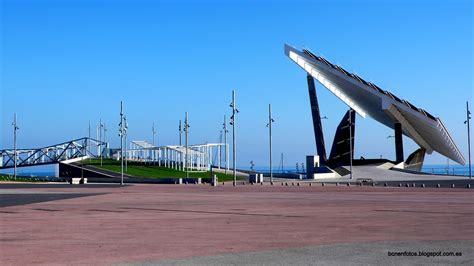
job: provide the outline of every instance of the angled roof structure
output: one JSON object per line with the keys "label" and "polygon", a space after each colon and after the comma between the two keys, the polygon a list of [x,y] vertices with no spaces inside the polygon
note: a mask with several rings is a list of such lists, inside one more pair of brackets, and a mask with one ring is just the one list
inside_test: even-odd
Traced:
{"label": "angled roof structure", "polygon": [[304,49],[300,51],[286,44],[285,45],[285,54],[293,61],[345,103],[363,117],[370,116],[375,120],[393,129],[395,123],[401,123],[404,135],[409,137],[430,154],[435,151],[461,164],[465,165],[465,160],[440,118],[435,117],[425,110],[417,107],[406,100],[400,98],[370,82],[366,81],[357,75],[349,72],[337,65],[333,64],[324,58],[313,54],[309,51]]}

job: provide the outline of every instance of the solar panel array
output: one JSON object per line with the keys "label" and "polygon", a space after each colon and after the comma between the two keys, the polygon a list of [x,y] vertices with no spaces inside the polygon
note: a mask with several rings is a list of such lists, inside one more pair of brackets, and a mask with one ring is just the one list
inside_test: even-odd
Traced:
{"label": "solar panel array", "polygon": [[364,85],[374,90],[379,93],[383,94],[390,98],[407,106],[413,110],[420,113],[425,116],[435,121],[438,121],[435,117],[425,110],[420,108],[418,108],[406,100],[401,99],[396,96],[389,91],[383,90],[374,83],[365,81],[364,79],[357,75],[347,71],[339,65],[335,65],[330,62],[326,59],[322,57],[316,55],[306,49],[302,49],[304,53],[314,59],[325,64],[333,69],[338,71],[346,76],[351,78]]}

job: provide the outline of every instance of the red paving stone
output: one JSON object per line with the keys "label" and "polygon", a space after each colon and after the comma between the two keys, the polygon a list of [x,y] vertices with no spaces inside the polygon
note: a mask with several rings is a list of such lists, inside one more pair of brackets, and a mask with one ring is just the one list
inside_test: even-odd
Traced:
{"label": "red paving stone", "polygon": [[397,240],[474,240],[474,209],[472,205],[474,198],[472,190],[464,189],[432,189],[410,188],[303,186],[298,187],[266,186],[211,187],[202,185],[136,185],[120,188],[83,188],[79,189],[59,188],[30,189],[33,191],[62,191],[107,193],[100,195],[1,208],[0,263],[4,265],[47,264],[105,264],[147,261],[265,250],[362,241]]}

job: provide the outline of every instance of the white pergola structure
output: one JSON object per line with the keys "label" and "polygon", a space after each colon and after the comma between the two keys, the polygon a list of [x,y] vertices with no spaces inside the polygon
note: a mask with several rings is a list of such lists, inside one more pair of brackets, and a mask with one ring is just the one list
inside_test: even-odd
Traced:
{"label": "white pergola structure", "polygon": [[[208,171],[213,166],[221,169],[221,152],[223,146],[227,155],[228,152],[228,146],[224,143],[210,143],[194,145],[188,145],[186,153],[186,147],[178,145],[155,146],[146,141],[131,141],[127,154],[127,160],[132,161],[150,163],[169,168],[183,171],[187,168],[190,171]],[[228,156],[225,156],[224,167],[228,169],[229,165],[228,160]],[[215,160],[213,155],[217,155]],[[187,153],[187,161],[185,157]]]}

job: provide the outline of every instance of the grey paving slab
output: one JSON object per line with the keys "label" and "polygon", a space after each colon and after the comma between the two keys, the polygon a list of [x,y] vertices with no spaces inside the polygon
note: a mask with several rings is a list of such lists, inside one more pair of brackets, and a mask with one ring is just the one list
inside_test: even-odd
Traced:
{"label": "grey paving slab", "polygon": [[474,241],[461,241],[407,241],[397,242],[393,241],[356,243],[346,244],[315,246],[267,251],[239,253],[214,256],[195,257],[184,259],[142,262],[122,265],[474,265]]}

